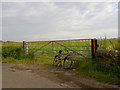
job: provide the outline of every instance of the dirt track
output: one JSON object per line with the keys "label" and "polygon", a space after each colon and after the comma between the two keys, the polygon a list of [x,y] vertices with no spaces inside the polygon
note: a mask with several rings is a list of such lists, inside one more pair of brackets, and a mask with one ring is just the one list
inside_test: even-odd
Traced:
{"label": "dirt track", "polygon": [[57,67],[52,67],[48,69],[47,69],[42,65],[34,65],[36,66],[30,65],[26,65],[19,64],[15,65],[9,65],[11,66],[5,65],[3,67],[3,88],[119,88],[119,87],[115,85],[111,85],[99,82],[90,78],[84,78],[79,76],[75,74],[74,69],[72,70],[64,70],[63,68]]}
{"label": "dirt track", "polygon": [[[13,66],[3,65],[3,69],[2,73],[3,71],[2,76],[3,76],[2,79],[3,77],[2,83],[2,87],[5,88],[66,88],[70,87],[68,88],[72,87],[66,84],[61,82],[57,82],[54,80],[52,80],[48,78],[47,77],[42,75],[43,74],[47,74],[48,76],[48,73],[44,73],[42,72],[41,76],[40,74],[38,75],[34,73],[30,73],[33,71],[29,70],[20,70],[19,68],[19,70],[12,67]],[[53,75],[52,78],[53,78],[55,79]]]}

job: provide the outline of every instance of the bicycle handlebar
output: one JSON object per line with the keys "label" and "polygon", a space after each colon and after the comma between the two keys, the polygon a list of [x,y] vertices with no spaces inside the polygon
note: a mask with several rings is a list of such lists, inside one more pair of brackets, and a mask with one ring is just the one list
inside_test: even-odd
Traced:
{"label": "bicycle handlebar", "polygon": [[[69,50],[65,49],[63,50],[67,51],[67,55],[69,52]],[[63,53],[62,52],[62,50],[59,50],[59,54]]]}

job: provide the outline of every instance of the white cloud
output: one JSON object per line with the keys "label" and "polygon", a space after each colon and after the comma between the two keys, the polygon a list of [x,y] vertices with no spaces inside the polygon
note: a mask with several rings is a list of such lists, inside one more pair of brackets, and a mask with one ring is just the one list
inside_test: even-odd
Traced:
{"label": "white cloud", "polygon": [[3,2],[119,2],[119,0],[0,0]]}
{"label": "white cloud", "polygon": [[0,40],[2,40],[2,3],[0,1]]}
{"label": "white cloud", "polygon": [[57,3],[51,2],[42,2],[38,3],[3,3],[3,39],[12,40],[32,40],[36,39],[41,40],[58,39],[62,39],[81,38],[88,38],[95,37],[97,38],[101,36],[106,33],[110,37],[117,37],[117,35],[116,33],[118,32],[117,25],[118,16],[117,18],[118,11],[117,13],[117,8],[115,8],[115,3],[69,3],[71,2],[67,3],[55,2]]}

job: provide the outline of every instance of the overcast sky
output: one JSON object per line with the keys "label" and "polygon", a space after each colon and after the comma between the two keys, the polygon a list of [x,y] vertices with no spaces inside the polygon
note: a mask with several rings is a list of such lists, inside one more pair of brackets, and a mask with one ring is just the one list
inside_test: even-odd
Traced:
{"label": "overcast sky", "polygon": [[78,3],[70,2],[30,2],[15,2],[3,2],[2,5],[2,31],[3,29],[2,38],[4,40],[13,40],[17,41],[30,40],[48,40],[63,39],[67,39],[96,38],[104,37],[106,33],[107,38],[111,38],[118,37],[118,7],[117,3],[103,2],[96,3],[94,2],[76,2]]}

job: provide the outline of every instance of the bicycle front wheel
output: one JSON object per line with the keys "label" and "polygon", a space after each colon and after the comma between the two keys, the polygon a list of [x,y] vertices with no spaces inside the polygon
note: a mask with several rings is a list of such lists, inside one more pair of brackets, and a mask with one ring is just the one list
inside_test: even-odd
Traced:
{"label": "bicycle front wheel", "polygon": [[59,56],[57,54],[54,58],[53,63],[54,66],[58,66],[59,62]]}
{"label": "bicycle front wheel", "polygon": [[70,57],[66,56],[68,57],[65,57],[63,64],[63,66],[65,69],[69,69],[72,65],[72,61]]}

